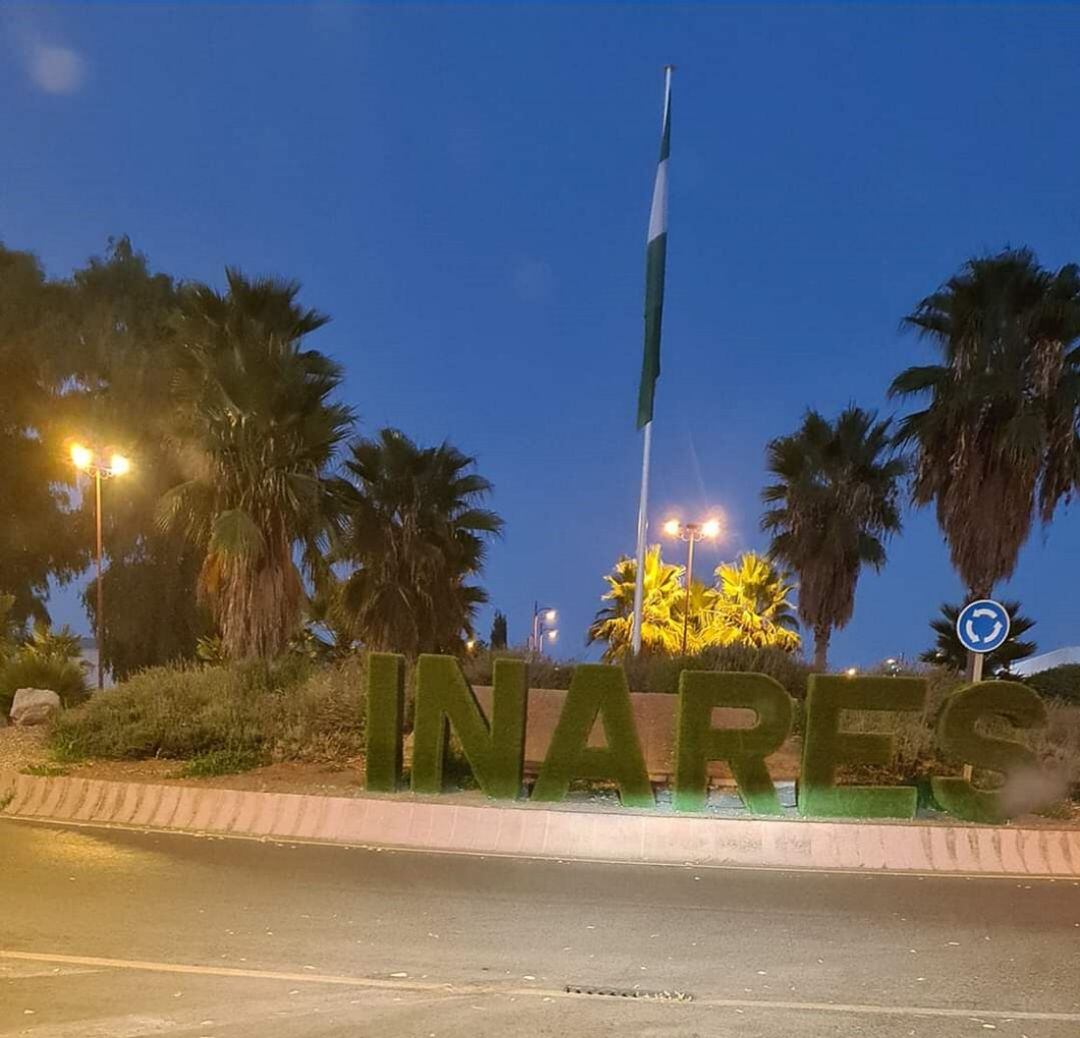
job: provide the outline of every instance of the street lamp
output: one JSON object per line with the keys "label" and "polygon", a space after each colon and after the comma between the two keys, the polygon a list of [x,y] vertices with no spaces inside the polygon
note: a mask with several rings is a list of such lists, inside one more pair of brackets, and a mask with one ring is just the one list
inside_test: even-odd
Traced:
{"label": "street lamp", "polygon": [[102,540],[102,499],[101,488],[102,480],[127,474],[131,467],[130,459],[119,453],[111,452],[106,456],[105,452],[90,448],[78,443],[73,443],[70,448],[70,456],[73,464],[78,470],[86,473],[94,479],[95,490],[96,542],[96,612],[95,637],[97,656],[97,686],[100,691],[103,687],[102,638],[103,627]]}
{"label": "street lamp", "polygon": [[714,540],[720,535],[721,529],[720,521],[715,518],[708,519],[701,523],[682,523],[678,518],[671,518],[664,523],[663,530],[668,536],[676,537],[688,543],[688,553],[686,574],[685,597],[681,653],[685,658],[687,651],[688,627],[694,556],[694,547],[697,542],[704,539]]}
{"label": "street lamp", "polygon": [[552,643],[556,640],[558,632],[552,626],[557,620],[557,610],[550,607],[541,607],[535,601],[532,622],[531,646],[533,651],[541,655],[543,651],[543,640],[545,636]]}

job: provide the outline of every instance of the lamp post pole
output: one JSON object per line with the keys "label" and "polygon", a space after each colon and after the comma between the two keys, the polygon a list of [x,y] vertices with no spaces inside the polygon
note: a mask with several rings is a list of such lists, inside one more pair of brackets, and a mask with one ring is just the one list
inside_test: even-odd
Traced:
{"label": "lamp post pole", "polygon": [[700,523],[695,522],[685,523],[673,518],[668,520],[663,527],[665,533],[670,536],[679,538],[687,542],[688,547],[685,590],[681,654],[684,658],[687,654],[689,617],[690,613],[695,544],[704,538],[714,539],[721,535],[721,524],[718,519],[712,518]]}
{"label": "lamp post pole", "polygon": [[96,506],[96,612],[95,637],[97,660],[97,686],[100,692],[103,688],[103,635],[104,607],[102,573],[103,555],[102,518],[102,472],[100,467],[94,467]]}

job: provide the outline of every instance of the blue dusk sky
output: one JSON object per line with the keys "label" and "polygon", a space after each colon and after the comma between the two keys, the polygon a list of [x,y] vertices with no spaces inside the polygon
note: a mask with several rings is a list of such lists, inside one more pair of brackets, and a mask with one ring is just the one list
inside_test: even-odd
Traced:
{"label": "blue dusk sky", "polygon": [[[633,550],[641,450],[633,419],[641,357],[644,245],[658,142],[663,64],[675,62],[667,306],[654,438],[653,531],[670,513],[693,519],[722,509],[729,530],[722,547],[701,551],[698,574],[765,541],[758,529],[766,441],[793,429],[808,406],[832,415],[851,401],[892,414],[885,387],[900,368],[930,361],[930,348],[899,329],[900,318],[971,255],[1025,243],[1050,267],[1080,259],[1079,8],[1075,6],[643,5],[139,5],[2,6],[0,14],[0,240],[37,253],[51,274],[63,277],[117,234],[128,234],[157,269],[221,286],[224,265],[300,279],[304,301],[334,318],[311,342],[347,366],[346,394],[367,433],[391,423],[425,444],[447,438],[477,458],[507,525],[483,576],[493,605],[508,613],[512,642],[524,639],[534,598],[561,610],[559,654],[578,657],[614,558]],[[837,667],[925,649],[937,604],[962,594],[931,512],[909,512],[883,573],[862,576],[853,621],[832,643]],[[1080,642],[1076,582],[1080,529],[1075,508],[1032,536],[1006,593],[1022,598],[1041,649]],[[71,590],[54,596],[54,619],[88,628]]]}

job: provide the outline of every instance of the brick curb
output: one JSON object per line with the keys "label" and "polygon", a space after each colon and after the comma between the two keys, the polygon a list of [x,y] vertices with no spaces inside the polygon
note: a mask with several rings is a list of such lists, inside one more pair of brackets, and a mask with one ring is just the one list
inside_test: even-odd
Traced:
{"label": "brick curb", "polygon": [[932,824],[708,818],[640,813],[571,811],[536,807],[478,806],[375,797],[351,798],[105,781],[73,777],[41,778],[0,771],[0,817],[4,817],[443,852],[636,863],[769,868],[1080,878],[1080,831]]}

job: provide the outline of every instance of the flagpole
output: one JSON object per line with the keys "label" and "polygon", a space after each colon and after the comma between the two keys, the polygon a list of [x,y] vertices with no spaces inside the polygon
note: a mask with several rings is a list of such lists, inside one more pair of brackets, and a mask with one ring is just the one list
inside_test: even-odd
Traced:
{"label": "flagpole", "polygon": [[[650,406],[649,420],[644,424],[642,469],[637,530],[636,563],[634,601],[632,627],[632,651],[635,656],[641,652],[645,560],[646,552],[648,496],[651,455],[652,421]],[[664,103],[663,107],[665,128],[670,108],[671,79],[674,65],[665,65]]]}

